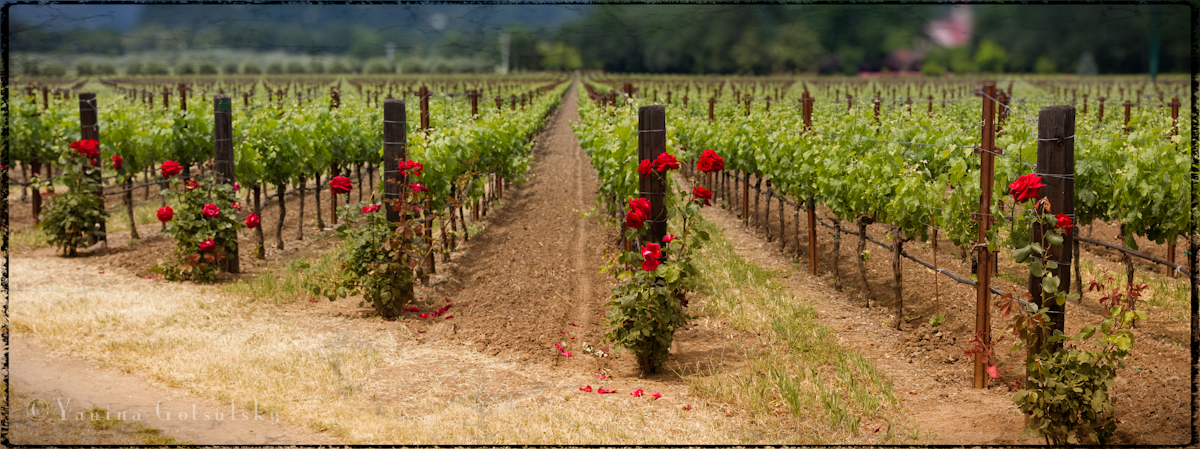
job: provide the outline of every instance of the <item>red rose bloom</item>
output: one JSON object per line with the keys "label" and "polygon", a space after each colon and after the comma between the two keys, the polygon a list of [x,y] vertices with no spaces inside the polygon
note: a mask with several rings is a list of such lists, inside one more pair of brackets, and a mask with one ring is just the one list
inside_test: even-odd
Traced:
{"label": "red rose bloom", "polygon": [[639,228],[643,225],[645,220],[649,217],[639,209],[632,209],[627,213],[626,218],[626,225],[631,228]]}
{"label": "red rose bloom", "polygon": [[121,170],[124,159],[121,157],[117,155],[113,155],[111,156],[113,163],[114,169],[117,170]]}
{"label": "red rose bloom", "polygon": [[331,191],[333,195],[340,194],[349,193],[353,187],[348,177],[340,176],[335,176],[330,182]]}
{"label": "red rose bloom", "polygon": [[640,176],[648,176],[651,174],[653,161],[648,159],[644,159],[639,163],[638,172]]}
{"label": "red rose bloom", "polygon": [[380,205],[370,205],[362,207],[362,211],[364,213],[369,213],[373,212],[377,210],[382,206]]}
{"label": "red rose bloom", "polygon": [[1033,199],[1037,198],[1039,188],[1046,186],[1041,183],[1041,178],[1033,173],[1020,176],[1016,181],[1009,185],[1011,193],[1017,201],[1023,201],[1029,199]]}
{"label": "red rose bloom", "polygon": [[201,252],[209,253],[215,249],[216,245],[213,239],[209,238],[201,242],[199,248]]}
{"label": "red rose bloom", "polygon": [[410,184],[409,187],[415,191],[420,192],[429,192],[430,190],[426,187],[423,185],[419,183],[415,184]]}
{"label": "red rose bloom", "polygon": [[706,149],[702,153],[698,162],[698,169],[704,172],[714,172],[722,170],[724,166],[724,160],[717,153],[710,149]]}
{"label": "red rose bloom", "polygon": [[663,243],[669,243],[676,239],[677,237],[670,234],[666,234],[663,238]]}
{"label": "red rose bloom", "polygon": [[651,205],[648,199],[639,197],[629,200],[629,205],[631,210],[638,210],[642,212],[645,216],[649,217],[650,215]]}
{"label": "red rose bloom", "polygon": [[175,161],[167,160],[161,164],[161,173],[164,178],[168,178],[176,175],[180,173],[182,169],[181,165]]}
{"label": "red rose bloom", "polygon": [[242,206],[238,203],[234,202],[236,203],[231,203],[230,207],[238,211],[240,211],[242,210]]}
{"label": "red rose bloom", "polygon": [[699,205],[702,200],[702,204],[707,206],[711,205],[709,201],[713,196],[713,193],[701,186],[696,186],[693,190],[693,194]]}
{"label": "red rose bloom", "polygon": [[211,204],[206,204],[202,210],[202,214],[206,219],[210,219],[219,216],[220,212],[218,206]]}
{"label": "red rose bloom", "polygon": [[88,139],[70,143],[70,147],[75,150],[80,154],[90,159],[96,158],[99,156],[98,145],[98,141],[94,139]]}
{"label": "red rose bloom", "polygon": [[173,219],[173,209],[169,206],[164,206],[157,210],[157,217],[159,221],[164,223],[169,222]]}
{"label": "red rose bloom", "polygon": [[197,182],[199,181],[192,180],[188,179],[190,180],[185,180],[184,184],[186,189],[189,190],[193,190],[199,187],[200,187],[200,183]]}
{"label": "red rose bloom", "polygon": [[239,187],[238,183],[234,182],[232,185],[236,193],[239,189]]}
{"label": "red rose bloom", "polygon": [[654,169],[659,172],[665,172],[669,170],[680,168],[677,159],[671,154],[664,152],[659,155],[654,162]]}
{"label": "red rose bloom", "polygon": [[92,166],[99,166],[99,161],[98,159],[93,157],[89,157],[89,164]]}
{"label": "red rose bloom", "polygon": [[655,243],[645,244],[641,253],[644,258],[642,265],[642,268],[647,271],[655,271],[659,264],[659,258],[662,256],[659,244]]}
{"label": "red rose bloom", "polygon": [[423,169],[423,165],[415,161],[407,160],[399,162],[398,169],[402,175],[421,176]]}
{"label": "red rose bloom", "polygon": [[254,228],[258,227],[260,223],[260,219],[258,215],[253,213],[246,217],[245,223],[248,228]]}
{"label": "red rose bloom", "polygon": [[1073,222],[1072,218],[1064,214],[1058,214],[1054,217],[1056,218],[1056,224],[1055,228],[1063,229],[1064,234],[1069,235],[1073,226]]}

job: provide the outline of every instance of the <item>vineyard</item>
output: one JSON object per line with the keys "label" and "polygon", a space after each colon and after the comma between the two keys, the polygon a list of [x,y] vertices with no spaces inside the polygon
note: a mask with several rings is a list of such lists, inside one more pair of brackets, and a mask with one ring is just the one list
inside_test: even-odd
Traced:
{"label": "vineyard", "polygon": [[[456,444],[1088,444],[1182,444],[1191,428],[1186,393],[1196,251],[1192,201],[1194,120],[1186,79],[1016,77],[988,79],[661,76],[584,73],[481,76],[110,77],[98,80],[18,79],[10,88],[6,145],[14,333],[63,355],[87,357],[200,397],[247,409],[251,395],[313,442]],[[42,288],[56,273],[83,288],[95,282],[104,301],[71,306],[75,293]],[[654,419],[654,437],[610,431]],[[185,301],[114,296],[142,288]],[[452,422],[442,435],[424,419]],[[482,434],[469,420],[496,419]],[[670,437],[672,427],[696,435]]]}

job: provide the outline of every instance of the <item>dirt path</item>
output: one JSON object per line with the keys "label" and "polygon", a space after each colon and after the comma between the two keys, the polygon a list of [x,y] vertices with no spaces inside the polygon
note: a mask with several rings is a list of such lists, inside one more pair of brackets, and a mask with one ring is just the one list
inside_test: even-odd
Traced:
{"label": "dirt path", "polygon": [[[136,376],[101,369],[91,362],[50,358],[44,349],[30,342],[24,336],[16,335],[11,338],[8,355],[10,384],[14,394],[29,397],[12,405],[11,413],[28,413],[29,419],[69,428],[72,421],[90,421],[93,417],[89,410],[97,407],[108,412],[106,417],[119,418],[127,422],[139,422],[181,442],[189,441],[215,445],[246,444],[273,445],[308,444],[335,444],[336,440],[282,424],[269,414],[231,408],[232,404],[218,404],[210,400],[190,396],[175,390],[154,385]],[[23,441],[14,438],[14,444],[52,444],[58,441]]]}
{"label": "dirt path", "polygon": [[[453,311],[458,340],[469,340],[476,349],[487,354],[558,365],[599,370],[603,364],[591,357],[583,357],[582,342],[595,344],[603,338],[600,316],[609,286],[609,280],[597,271],[603,262],[601,250],[592,245],[614,239],[615,232],[584,216],[595,205],[596,179],[585,154],[579,147],[568,122],[578,120],[576,90],[572,89],[563,99],[563,107],[550,118],[534,149],[535,162],[530,180],[521,186],[505,190],[503,214],[497,214],[486,233],[471,242],[475,249],[460,261],[451,277],[460,281],[463,288],[447,296],[456,304],[477,303],[468,309]],[[562,357],[555,343],[564,345],[575,357]]]}

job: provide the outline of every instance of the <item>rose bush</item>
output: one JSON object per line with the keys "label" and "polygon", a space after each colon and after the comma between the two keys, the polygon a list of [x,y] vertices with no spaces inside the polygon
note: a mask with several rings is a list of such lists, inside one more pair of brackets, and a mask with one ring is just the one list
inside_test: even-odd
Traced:
{"label": "rose bush", "polygon": [[[313,295],[323,296],[330,300],[356,295],[362,295],[361,307],[369,303],[375,308],[376,313],[387,319],[395,319],[415,301],[413,283],[422,262],[432,249],[424,240],[424,222],[409,218],[419,214],[430,190],[418,182],[401,189],[399,200],[385,200],[384,205],[401,213],[401,222],[395,223],[387,222],[387,214],[371,213],[380,209],[382,205],[346,205],[339,209],[340,222],[334,229],[346,243],[345,250],[340,256],[344,262],[340,271],[332,275],[307,267],[304,284]],[[399,166],[409,176],[418,176],[423,168],[419,163],[399,160]],[[438,312],[443,313],[448,306]]]}
{"label": "rose bush", "polygon": [[605,314],[606,326],[605,338],[636,355],[639,367],[646,373],[661,373],[664,369],[675,330],[685,324],[690,317],[685,313],[687,292],[693,290],[699,273],[692,262],[693,254],[708,238],[707,233],[693,229],[703,202],[696,200],[667,177],[666,171],[678,169],[678,161],[671,155],[664,153],[652,161],[644,160],[639,166],[639,173],[649,161],[653,170],[648,176],[660,176],[667,188],[664,197],[668,219],[674,218],[680,226],[676,233],[663,235],[661,242],[648,242],[649,227],[642,225],[650,216],[651,202],[645,198],[630,199],[626,219],[626,239],[636,243],[633,251],[620,253],[610,267],[623,267],[618,276],[618,281],[607,304],[611,309]]}
{"label": "rose bush", "polygon": [[[99,176],[99,169],[94,163],[99,153],[97,140],[73,141],[69,146],[76,151],[61,151],[56,165],[63,167],[63,171],[56,181],[68,187],[67,193],[47,197],[48,202],[40,217],[40,226],[47,235],[49,243],[70,256],[76,255],[77,248],[87,246],[91,238],[100,238],[104,236],[99,225],[108,215],[103,205],[103,198],[93,193],[100,187],[96,180]],[[41,187],[41,180],[35,180],[36,189]]]}
{"label": "rose bush", "polygon": [[[173,180],[165,194],[174,207],[168,206],[158,210],[159,221],[171,222],[164,233],[176,239],[176,249],[171,258],[159,261],[154,270],[169,280],[189,280],[207,282],[214,281],[221,264],[234,249],[237,241],[237,231],[243,226],[234,213],[222,214],[217,204],[233,204],[237,202],[232,185],[219,183],[210,176],[204,182]],[[177,173],[178,164],[171,165],[169,160],[162,165],[163,173]],[[246,221],[248,227],[250,221],[249,216]]]}

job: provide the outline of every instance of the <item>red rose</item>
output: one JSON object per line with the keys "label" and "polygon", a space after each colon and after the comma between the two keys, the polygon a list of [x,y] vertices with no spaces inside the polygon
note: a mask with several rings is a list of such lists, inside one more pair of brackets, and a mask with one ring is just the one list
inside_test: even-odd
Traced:
{"label": "red rose", "polygon": [[631,210],[640,210],[644,215],[648,217],[650,216],[651,206],[649,199],[639,197],[629,200],[629,205]]}
{"label": "red rose", "polygon": [[98,141],[94,139],[88,139],[84,140],[78,141],[70,143],[71,148],[76,150],[79,154],[88,158],[96,158],[99,156],[98,147]]}
{"label": "red rose", "polygon": [[409,187],[415,191],[420,192],[429,192],[430,190],[426,187],[423,185],[419,183],[415,184],[409,184]]}
{"label": "red rose", "polygon": [[215,249],[216,245],[213,239],[209,238],[201,242],[199,247],[200,251],[205,253],[210,252]]}
{"label": "red rose", "polygon": [[1039,188],[1046,186],[1041,183],[1041,178],[1033,173],[1020,176],[1016,181],[1009,185],[1010,191],[1017,201],[1022,201],[1037,198]]}
{"label": "red rose", "polygon": [[232,185],[236,193],[239,189],[239,187],[238,183],[234,182]]}
{"label": "red rose", "polygon": [[168,160],[161,164],[161,173],[164,178],[168,178],[176,175],[180,173],[182,169],[181,165],[174,161]]}
{"label": "red rose", "polygon": [[213,204],[206,204],[202,210],[202,214],[206,219],[210,219],[219,216],[220,214],[219,208]]}
{"label": "red rose", "polygon": [[253,213],[246,217],[245,223],[248,228],[254,228],[258,227],[260,223],[260,219],[258,215]]}
{"label": "red rose", "polygon": [[230,204],[231,208],[236,209],[234,210],[240,211],[242,210],[242,206],[238,203],[235,202]]}
{"label": "red rose", "polygon": [[89,164],[92,166],[99,166],[99,160],[95,158],[91,157],[89,157]]}
{"label": "red rose", "polygon": [[420,176],[422,173],[423,165],[415,161],[407,160],[399,162],[398,169],[402,175],[406,175]]}
{"label": "red rose", "polygon": [[638,172],[640,176],[648,176],[651,174],[653,161],[648,159],[644,159],[639,163]]}
{"label": "red rose", "polygon": [[642,268],[647,271],[655,271],[659,264],[659,258],[662,256],[659,244],[655,243],[645,244],[641,253],[644,259],[642,264]]}
{"label": "red rose", "polygon": [[707,149],[702,152],[698,165],[698,169],[705,172],[714,172],[722,170],[724,166],[724,160],[717,153],[710,149]]}
{"label": "red rose", "polygon": [[172,208],[169,206],[164,206],[157,210],[157,217],[159,221],[165,223],[171,221],[174,213]]}
{"label": "red rose", "polygon": [[1073,222],[1072,218],[1064,214],[1057,214],[1055,217],[1057,221],[1055,228],[1063,229],[1065,235],[1070,235],[1073,226]]}
{"label": "red rose", "polygon": [[626,223],[628,227],[633,228],[641,228],[647,218],[647,214],[643,213],[641,209],[632,209],[627,213],[626,218]]}
{"label": "red rose", "polygon": [[[711,205],[709,201],[713,196],[713,193],[701,186],[696,186],[693,190],[693,194],[696,200],[699,200],[701,200],[703,205]],[[698,205],[700,202],[698,201]]]}
{"label": "red rose", "polygon": [[364,213],[369,213],[373,212],[377,210],[382,206],[380,205],[370,205],[362,207],[362,211]]}
{"label": "red rose", "polygon": [[111,156],[115,170],[121,170],[124,159],[123,158],[115,154]]}
{"label": "red rose", "polygon": [[665,172],[669,170],[680,168],[677,159],[671,154],[664,152],[659,155],[654,162],[654,170],[661,172]]}
{"label": "red rose", "polygon": [[666,234],[663,238],[663,243],[669,243],[678,238],[670,234]]}
{"label": "red rose", "polygon": [[193,190],[199,187],[200,187],[200,183],[194,180],[185,180],[184,184],[186,189],[189,190]]}
{"label": "red rose", "polygon": [[340,176],[335,176],[330,182],[331,191],[333,195],[351,192],[352,186],[351,182],[348,177]]}

